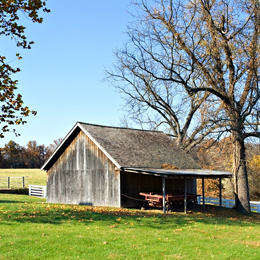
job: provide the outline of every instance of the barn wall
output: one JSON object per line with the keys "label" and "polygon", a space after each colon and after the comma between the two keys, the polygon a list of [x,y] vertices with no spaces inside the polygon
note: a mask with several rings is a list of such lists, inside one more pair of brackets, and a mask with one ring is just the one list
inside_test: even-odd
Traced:
{"label": "barn wall", "polygon": [[101,206],[109,206],[120,207],[120,176],[119,172],[115,170],[115,166],[93,142],[81,131],[78,134],[65,150],[47,173],[48,177],[47,184],[47,202],[74,204],[81,204]]}
{"label": "barn wall", "polygon": [[[122,189],[121,203],[122,207],[141,207],[144,202],[128,198],[129,197],[142,200],[145,198],[139,195],[139,192],[155,192],[162,193],[162,178],[150,175],[140,174],[137,173],[121,172],[121,191]],[[166,179],[166,192],[170,192],[176,190],[184,190],[184,179]],[[187,192],[196,194],[196,180],[192,179],[187,179]]]}

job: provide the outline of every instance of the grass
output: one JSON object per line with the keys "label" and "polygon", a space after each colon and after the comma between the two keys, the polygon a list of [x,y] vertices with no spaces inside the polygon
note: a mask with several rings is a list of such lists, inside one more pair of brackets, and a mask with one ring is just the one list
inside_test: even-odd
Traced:
{"label": "grass", "polygon": [[45,186],[46,184],[46,172],[39,169],[0,169],[0,177],[17,176],[27,176],[29,177],[28,182],[28,184],[39,185]]}
{"label": "grass", "polygon": [[189,259],[260,259],[260,214],[252,214],[252,216],[243,216],[231,209],[220,209],[208,206],[206,213],[196,212],[187,214],[177,213],[162,215],[160,211],[145,211],[99,207],[56,204],[47,204],[44,199],[35,198],[21,195],[14,195],[0,194],[0,259],[108,259]]}

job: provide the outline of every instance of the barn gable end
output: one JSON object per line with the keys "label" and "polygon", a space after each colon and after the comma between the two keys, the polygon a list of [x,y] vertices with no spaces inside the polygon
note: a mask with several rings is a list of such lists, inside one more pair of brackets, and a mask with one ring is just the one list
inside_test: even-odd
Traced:
{"label": "barn gable end", "polygon": [[120,176],[119,172],[112,161],[108,158],[86,134],[82,131],[76,130],[77,134],[69,144],[65,145],[63,149],[53,163],[51,168],[47,172],[48,177],[47,188],[48,193],[47,202],[74,204],[96,205],[120,207]]}

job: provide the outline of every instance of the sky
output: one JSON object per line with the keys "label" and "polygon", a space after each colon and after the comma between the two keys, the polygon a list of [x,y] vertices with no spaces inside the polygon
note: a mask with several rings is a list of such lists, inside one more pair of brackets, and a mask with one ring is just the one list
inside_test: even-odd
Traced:
{"label": "sky", "polygon": [[[22,94],[24,103],[29,109],[37,111],[37,116],[28,116],[26,125],[20,125],[15,129],[21,135],[17,137],[12,133],[6,133],[4,138],[0,140],[0,148],[11,140],[23,146],[34,139],[40,145],[48,145],[58,138],[64,138],[77,121],[103,125],[118,126],[124,114],[122,110],[124,102],[119,93],[104,80],[105,74],[105,68],[111,67],[115,61],[113,50],[122,47],[127,38],[125,33],[128,23],[133,19],[129,13],[133,8],[128,0],[64,0],[60,1],[54,0],[47,0],[47,8],[51,9],[51,13],[43,13],[43,24],[34,24],[22,17],[22,21],[26,27],[26,36],[35,42],[31,50],[23,50],[16,47],[15,41],[1,35],[0,53],[6,56],[12,67],[19,67],[22,71],[14,75],[19,82],[17,93]],[[19,61],[14,54],[20,53],[23,58]]]}

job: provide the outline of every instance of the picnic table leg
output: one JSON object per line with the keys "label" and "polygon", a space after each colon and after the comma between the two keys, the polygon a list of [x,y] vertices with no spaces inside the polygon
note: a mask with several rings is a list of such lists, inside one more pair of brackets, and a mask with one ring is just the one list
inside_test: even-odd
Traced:
{"label": "picnic table leg", "polygon": [[163,200],[163,214],[167,213],[166,212],[166,208],[165,197],[166,193],[165,188],[165,178],[162,178],[162,186]]}

